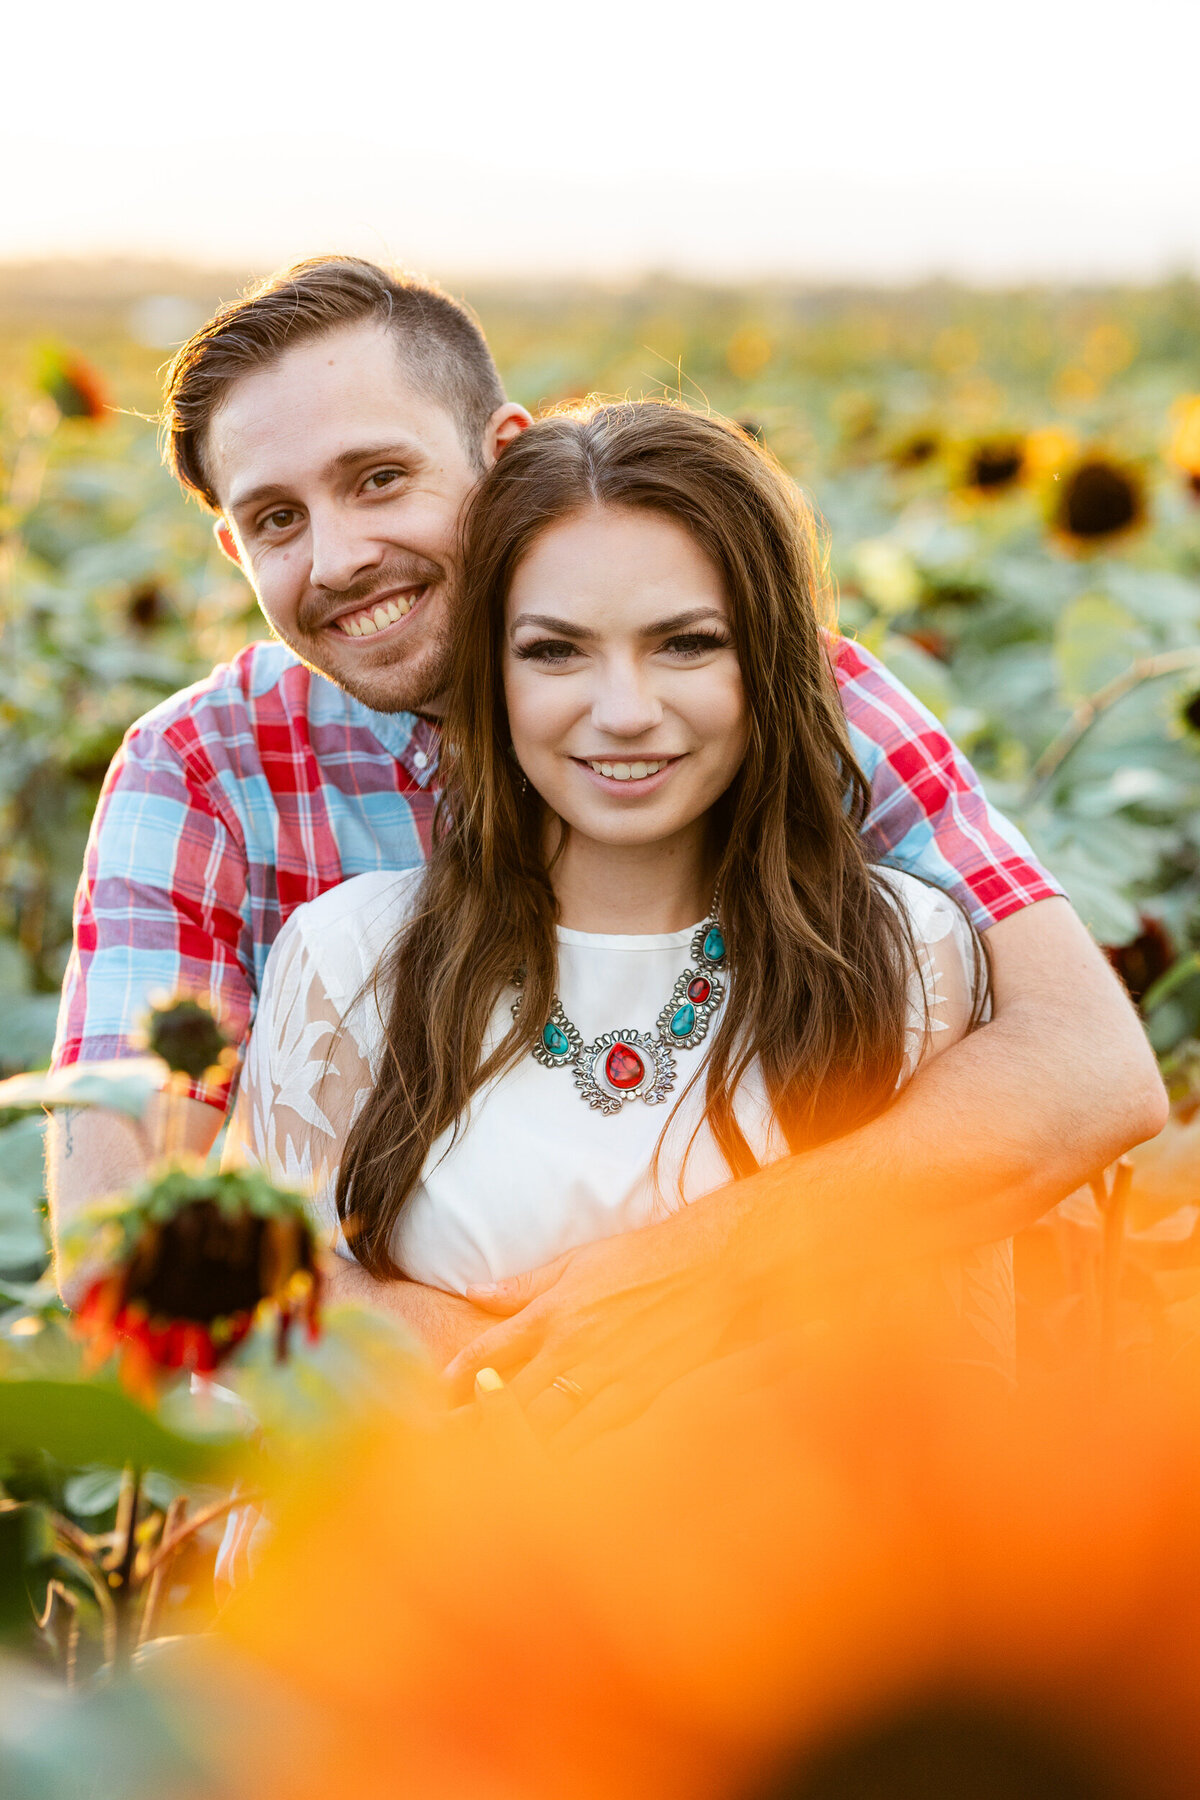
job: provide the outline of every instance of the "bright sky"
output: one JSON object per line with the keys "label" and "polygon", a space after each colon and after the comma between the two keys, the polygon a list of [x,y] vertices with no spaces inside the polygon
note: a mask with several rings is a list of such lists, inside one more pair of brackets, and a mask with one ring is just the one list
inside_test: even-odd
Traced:
{"label": "bright sky", "polygon": [[724,276],[774,272],[815,277],[1149,275],[1200,264],[1200,0],[1012,0],[972,6],[965,0],[728,0],[684,6],[664,0],[607,0],[587,7],[558,0],[395,0],[381,6],[240,0],[212,5],[119,0],[80,13],[25,1],[25,16],[5,23],[0,258],[103,252],[159,253],[261,266],[331,248],[388,256],[439,275],[562,270],[617,275],[648,266]]}

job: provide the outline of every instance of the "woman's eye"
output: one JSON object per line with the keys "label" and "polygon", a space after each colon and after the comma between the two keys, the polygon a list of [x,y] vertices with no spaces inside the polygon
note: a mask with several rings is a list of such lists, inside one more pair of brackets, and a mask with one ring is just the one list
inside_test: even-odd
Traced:
{"label": "woman's eye", "polygon": [[514,653],[520,660],[537,661],[545,663],[563,663],[577,655],[577,646],[566,640],[545,639],[517,646]]}
{"label": "woman's eye", "polygon": [[664,648],[678,656],[685,658],[694,658],[728,646],[729,638],[723,634],[708,632],[695,632],[677,635],[666,642]]}

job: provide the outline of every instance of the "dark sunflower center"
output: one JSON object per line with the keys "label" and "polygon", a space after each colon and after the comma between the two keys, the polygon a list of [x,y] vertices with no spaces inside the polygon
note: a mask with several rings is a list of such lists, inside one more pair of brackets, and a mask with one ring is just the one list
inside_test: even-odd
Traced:
{"label": "dark sunflower center", "polygon": [[1078,1745],[1027,1720],[947,1701],[919,1709],[851,1735],[785,1769],[774,1783],[757,1791],[753,1800],[1133,1800],[1126,1787],[1100,1771]]}
{"label": "dark sunflower center", "polygon": [[126,1288],[126,1300],[141,1300],[153,1316],[205,1323],[254,1308],[265,1295],[262,1268],[266,1221],[246,1211],[231,1216],[212,1201],[197,1200],[182,1208],[168,1223],[146,1232],[133,1256]]}
{"label": "dark sunflower center", "polygon": [[978,447],[972,456],[969,466],[969,480],[971,485],[981,490],[992,491],[1007,487],[1016,480],[1022,469],[1023,457],[1020,447],[1016,445],[989,444]]}
{"label": "dark sunflower center", "polygon": [[1138,493],[1125,472],[1105,462],[1097,461],[1081,465],[1067,480],[1060,509],[1060,524],[1070,534],[1081,539],[1095,539],[1124,529],[1136,521],[1139,509]]}
{"label": "dark sunflower center", "polygon": [[1134,1002],[1138,1003],[1150,988],[1172,965],[1174,953],[1171,943],[1161,925],[1153,920],[1146,922],[1145,929],[1129,943],[1109,950],[1108,957]]}

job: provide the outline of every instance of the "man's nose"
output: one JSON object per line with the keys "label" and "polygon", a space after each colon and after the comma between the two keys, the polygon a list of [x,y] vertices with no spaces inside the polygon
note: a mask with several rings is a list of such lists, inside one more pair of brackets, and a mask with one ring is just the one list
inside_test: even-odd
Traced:
{"label": "man's nose", "polygon": [[350,587],[358,580],[378,567],[386,557],[386,545],[365,533],[360,522],[345,510],[336,506],[314,508],[310,513],[311,564],[310,579],[312,587],[338,592]]}
{"label": "man's nose", "polygon": [[598,672],[592,707],[593,724],[597,730],[618,737],[635,737],[652,730],[662,719],[663,709],[647,673],[636,664],[623,661],[609,665]]}

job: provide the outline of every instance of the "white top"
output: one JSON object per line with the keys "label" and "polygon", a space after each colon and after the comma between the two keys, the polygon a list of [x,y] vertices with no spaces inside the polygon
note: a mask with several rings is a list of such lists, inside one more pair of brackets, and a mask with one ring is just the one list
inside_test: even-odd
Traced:
{"label": "white top", "polygon": [[[527,1055],[477,1094],[460,1129],[439,1138],[392,1239],[393,1259],[412,1279],[453,1292],[535,1268],[575,1246],[635,1228],[729,1181],[730,1173],[703,1119],[703,1079],[674,1107],[706,1056],[717,1018],[706,1039],[690,1050],[674,1050],[677,1086],[664,1105],[628,1100],[614,1116],[591,1109],[577,1091],[570,1068],[544,1068]],[[339,1150],[376,1077],[385,1040],[379,999],[361,993],[406,917],[423,871],[367,873],[347,881],[293,912],[270,952],[231,1129],[231,1154],[264,1165],[276,1180],[312,1190],[317,1212],[341,1254],[349,1254],[336,1219],[334,1198]],[[688,963],[694,928],[649,936],[601,935],[558,928],[559,990],[563,1009],[587,1043],[608,1031],[649,1030]],[[906,874],[887,870],[890,889],[909,914],[920,959],[910,978],[908,1043],[902,1083],[921,1061],[962,1037],[971,1013],[971,938],[961,912],[946,896]],[[737,1119],[761,1164],[788,1154],[756,1072],[751,1071],[737,1097]],[[509,1027],[515,989],[500,997],[484,1054]],[[661,1136],[656,1188],[649,1171]]]}

